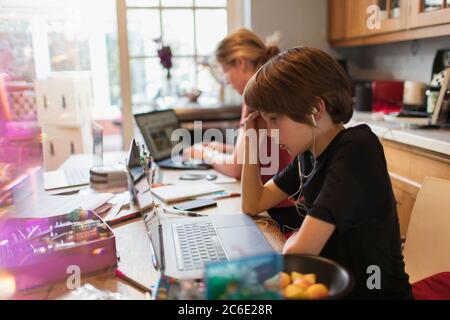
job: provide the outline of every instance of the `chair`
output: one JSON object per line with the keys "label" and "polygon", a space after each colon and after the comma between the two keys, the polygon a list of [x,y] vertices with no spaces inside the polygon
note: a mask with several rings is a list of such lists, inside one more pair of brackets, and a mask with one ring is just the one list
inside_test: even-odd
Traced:
{"label": "chair", "polygon": [[[450,297],[450,181],[431,177],[426,177],[418,194],[411,216],[403,252],[406,271],[410,277],[410,281],[413,285],[413,293],[417,292],[418,288],[422,290],[424,285],[434,298],[438,298],[438,293],[434,292],[436,288],[445,289],[443,293],[446,298]],[[422,291],[420,298],[425,298]]]}

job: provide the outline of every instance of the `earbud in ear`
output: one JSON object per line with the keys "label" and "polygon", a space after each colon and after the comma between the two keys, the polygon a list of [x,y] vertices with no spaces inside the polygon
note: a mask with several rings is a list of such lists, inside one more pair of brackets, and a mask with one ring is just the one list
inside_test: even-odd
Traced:
{"label": "earbud in ear", "polygon": [[317,126],[317,122],[314,116],[318,113],[318,109],[314,107],[312,110],[312,112],[311,116],[312,122],[314,126]]}

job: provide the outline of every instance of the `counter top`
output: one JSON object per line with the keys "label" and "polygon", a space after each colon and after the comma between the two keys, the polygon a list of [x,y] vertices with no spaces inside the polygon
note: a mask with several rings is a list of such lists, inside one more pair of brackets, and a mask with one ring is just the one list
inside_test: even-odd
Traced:
{"label": "counter top", "polygon": [[448,156],[450,156],[450,129],[427,129],[401,123],[384,121],[382,116],[381,118],[379,114],[368,112],[361,112],[355,111],[353,117],[345,127],[349,127],[364,123],[368,125],[377,136],[384,139],[393,141],[435,152]]}

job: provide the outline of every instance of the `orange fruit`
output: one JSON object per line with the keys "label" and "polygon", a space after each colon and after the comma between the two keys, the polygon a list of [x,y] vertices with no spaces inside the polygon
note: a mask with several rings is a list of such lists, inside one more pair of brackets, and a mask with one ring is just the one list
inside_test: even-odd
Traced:
{"label": "orange fruit", "polygon": [[314,283],[311,283],[304,278],[299,278],[294,281],[293,284],[302,289],[305,290],[310,287]]}
{"label": "orange fruit", "polygon": [[280,287],[282,288],[286,288],[291,282],[291,278],[288,273],[282,272],[280,272]]}
{"label": "orange fruit", "polygon": [[311,283],[311,284],[315,284],[316,282],[316,275],[312,273],[304,275],[304,279]]}
{"label": "orange fruit", "polygon": [[320,299],[328,297],[329,294],[328,289],[324,284],[318,283],[320,284],[316,284],[312,285],[307,289],[306,290],[306,295],[311,299]]}
{"label": "orange fruit", "polygon": [[307,297],[305,291],[297,286],[292,284],[290,285],[288,285],[284,290],[284,295],[286,298],[295,299],[300,299],[305,298]]}

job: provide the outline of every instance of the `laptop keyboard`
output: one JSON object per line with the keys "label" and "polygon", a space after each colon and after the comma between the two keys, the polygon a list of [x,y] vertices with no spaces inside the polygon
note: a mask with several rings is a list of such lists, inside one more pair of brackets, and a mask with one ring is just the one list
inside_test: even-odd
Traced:
{"label": "laptop keyboard", "polygon": [[222,261],[227,260],[226,256],[215,229],[211,222],[196,222],[198,223],[177,224],[173,224],[173,230],[178,268],[181,271],[190,271],[203,269],[205,264],[212,261]]}
{"label": "laptop keyboard", "polygon": [[85,184],[89,183],[89,172],[86,170],[64,170],[64,174],[68,184],[71,185],[76,185]]}

